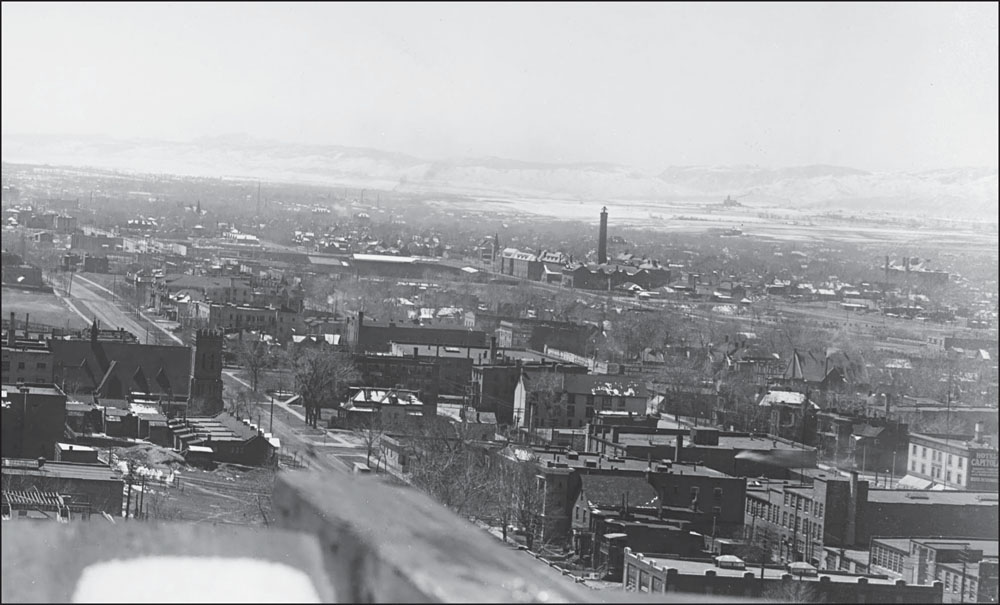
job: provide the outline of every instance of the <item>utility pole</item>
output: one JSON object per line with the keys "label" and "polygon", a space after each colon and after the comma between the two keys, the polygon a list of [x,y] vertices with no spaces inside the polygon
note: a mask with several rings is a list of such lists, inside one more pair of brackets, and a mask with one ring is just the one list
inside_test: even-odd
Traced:
{"label": "utility pole", "polygon": [[968,546],[966,543],[959,555],[962,562],[962,573],[960,591],[960,603],[964,604],[965,597],[966,575],[966,568],[969,557]]}
{"label": "utility pole", "polygon": [[146,477],[144,474],[141,479],[141,491],[139,496],[137,499],[137,513],[136,518],[143,519],[143,514],[144,496],[146,488]]}
{"label": "utility pole", "polygon": [[894,446],[892,457],[892,465],[890,471],[889,488],[892,489],[895,482],[894,475],[896,460],[896,449]]}
{"label": "utility pole", "polygon": [[127,480],[127,499],[125,509],[125,519],[128,520],[129,516],[129,509],[131,505],[132,485],[132,476],[130,470]]}

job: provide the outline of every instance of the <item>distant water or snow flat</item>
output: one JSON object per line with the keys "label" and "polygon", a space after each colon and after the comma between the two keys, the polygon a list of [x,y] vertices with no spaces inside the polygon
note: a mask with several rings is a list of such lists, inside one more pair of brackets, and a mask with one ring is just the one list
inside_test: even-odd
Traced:
{"label": "distant water or snow flat", "polygon": [[151,603],[166,602],[191,603],[321,603],[318,592],[307,574],[286,564],[250,558],[153,556],[124,560],[112,560],[88,566],[83,570],[73,597],[73,603]]}

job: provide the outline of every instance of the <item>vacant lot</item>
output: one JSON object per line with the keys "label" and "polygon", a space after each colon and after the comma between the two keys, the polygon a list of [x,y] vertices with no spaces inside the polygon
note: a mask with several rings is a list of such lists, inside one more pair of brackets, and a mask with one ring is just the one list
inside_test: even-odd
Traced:
{"label": "vacant lot", "polygon": [[146,500],[142,503],[150,520],[216,524],[231,524],[266,527],[273,520],[271,512],[271,495],[275,472],[270,469],[241,469],[237,467],[223,465],[214,471],[206,471],[190,468],[181,471],[179,487],[168,487],[161,485],[148,485]]}
{"label": "vacant lot", "polygon": [[69,309],[63,301],[53,294],[49,293],[27,291],[14,288],[2,287],[2,305],[4,317],[8,319],[11,312],[15,313],[19,321],[23,321],[25,314],[30,314],[29,321],[33,324],[43,324],[55,327],[74,329],[84,328],[87,324],[78,314]]}

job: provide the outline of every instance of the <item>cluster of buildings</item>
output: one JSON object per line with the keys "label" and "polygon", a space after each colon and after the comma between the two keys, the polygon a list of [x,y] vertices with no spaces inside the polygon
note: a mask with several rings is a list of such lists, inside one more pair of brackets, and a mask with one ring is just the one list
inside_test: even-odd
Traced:
{"label": "cluster of buildings", "polygon": [[123,515],[123,491],[126,479],[108,454],[112,449],[147,444],[173,449],[193,465],[227,463],[262,465],[274,463],[281,443],[254,424],[223,411],[221,374],[223,342],[221,333],[204,330],[195,332],[193,346],[167,346],[143,344],[121,330],[100,330],[96,321],[84,335],[53,337],[49,334],[28,334],[38,338],[23,338],[27,330],[15,330],[19,322],[12,314],[2,338],[2,466],[4,519],[57,518],[64,521],[100,513],[111,517]]}
{"label": "cluster of buildings", "polygon": [[[540,341],[559,338],[561,326],[478,312],[467,312],[463,326],[372,323],[361,313],[349,318],[339,346],[352,353],[362,378],[337,404],[330,423],[335,426],[371,426],[373,416],[444,418],[488,455],[532,465],[544,503],[528,528],[538,543],[563,545],[579,566],[624,584],[625,590],[703,592],[763,599],[786,590],[790,579],[807,584],[818,596],[835,602],[884,601],[905,598],[925,602],[954,602],[960,595],[961,575],[949,570],[893,575],[877,566],[880,540],[997,542],[996,408],[986,412],[976,435],[929,435],[913,433],[900,413],[907,401],[872,395],[868,408],[860,412],[837,407],[856,369],[846,354],[794,351],[785,358],[760,353],[744,336],[710,349],[705,358],[744,376],[759,389],[754,408],[760,417],[754,430],[725,429],[728,412],[714,387],[676,390],[649,381],[649,374],[620,366],[616,374],[567,351],[535,348],[530,332],[541,329]],[[397,430],[382,438],[383,451],[372,464],[406,478],[429,439]],[[965,569],[967,597],[996,591],[995,557],[986,554]],[[672,364],[668,356],[648,361],[648,371]]]}
{"label": "cluster of buildings", "polygon": [[[857,371],[849,356],[828,351],[824,356],[797,350],[784,358],[761,352],[742,335],[704,352],[707,361],[743,374],[759,390],[754,407],[760,417],[754,430],[725,429],[728,411],[714,387],[677,390],[651,382],[640,363],[612,374],[583,356],[555,349],[535,350],[530,331],[543,330],[542,343],[560,333],[543,321],[501,319],[485,312],[469,312],[462,327],[371,323],[361,314],[349,319],[342,344],[353,353],[365,386],[354,388],[339,404],[331,423],[348,426],[367,423],[380,410],[391,416],[444,417],[472,433],[485,452],[532,465],[545,502],[528,531],[543,543],[564,545],[580,566],[623,583],[626,590],[698,592],[764,598],[786,591],[789,580],[808,584],[814,594],[835,602],[886,601],[903,598],[927,602],[958,602],[962,575],[943,567],[941,571],[892,575],[877,566],[879,540],[996,542],[996,408],[984,412],[976,435],[927,435],[910,432],[906,400],[872,395],[865,411],[837,407]],[[403,477],[411,470],[426,439],[401,432],[385,436],[377,465]],[[965,569],[966,599],[996,591],[995,557],[986,554]],[[648,371],[672,364],[667,356],[649,360]],[[975,419],[977,411],[955,405],[951,411]],[[508,341],[500,344],[501,329],[521,339]],[[940,441],[937,453],[922,449]],[[821,461],[834,459],[840,470]]]}
{"label": "cluster of buildings", "polygon": [[494,272],[518,278],[556,284],[571,288],[608,291],[626,289],[634,285],[645,290],[652,290],[667,285],[671,280],[671,270],[654,260],[638,259],[626,254],[620,255],[613,260],[608,258],[608,213],[605,207],[601,213],[600,229],[596,263],[579,262],[557,251],[540,250],[536,252],[523,251],[510,247],[500,249],[499,236],[486,239],[478,248],[480,259],[492,262]]}
{"label": "cluster of buildings", "polygon": [[[482,307],[401,321],[374,321],[363,312],[327,316],[306,311],[304,278],[311,275],[413,279],[478,272],[470,267],[432,259],[441,239],[418,238],[401,246],[366,240],[299,234],[302,243],[319,241],[321,253],[272,249],[226,225],[181,241],[133,235],[158,228],[137,219],[115,233],[74,232],[69,246],[85,266],[90,255],[117,263],[147,305],[191,330],[191,346],[146,345],[95,324],[82,336],[34,338],[11,316],[3,338],[3,502],[5,519],[54,511],[58,517],[121,512],[123,478],[100,454],[103,448],[147,442],[176,450],[191,464],[270,464],[281,443],[251,420],[223,412],[221,373],[227,333],[268,335],[272,341],[349,354],[360,377],[337,395],[329,423],[339,427],[371,427],[377,418],[398,427],[405,418],[436,419],[455,427],[454,435],[419,438],[400,429],[384,436],[377,464],[405,479],[431,439],[465,439],[500,463],[529,466],[541,501],[524,528],[538,543],[562,546],[581,567],[639,592],[697,592],[764,599],[798,590],[830,602],[997,600],[997,407],[921,405],[867,379],[871,394],[861,410],[845,406],[869,369],[838,351],[772,351],[747,334],[699,347],[651,350],[617,364],[595,362],[594,341],[605,338],[608,322],[583,323],[520,316]],[[501,276],[596,291],[658,292],[698,300],[746,305],[758,294],[825,298],[862,306],[885,292],[868,284],[769,282],[752,288],[736,280],[672,275],[671,266],[626,255],[608,256],[607,209],[602,213],[596,263],[580,263],[555,251],[501,248],[498,237],[483,243],[480,259]],[[914,421],[939,413],[975,424],[972,434],[913,432]],[[973,351],[989,382],[997,343],[951,339],[940,344],[944,351]],[[693,384],[652,380],[683,361],[707,379]],[[752,405],[734,408],[720,385],[738,376],[752,393]],[[909,371],[905,360],[889,369],[896,374]],[[908,261],[902,281],[919,271]]]}

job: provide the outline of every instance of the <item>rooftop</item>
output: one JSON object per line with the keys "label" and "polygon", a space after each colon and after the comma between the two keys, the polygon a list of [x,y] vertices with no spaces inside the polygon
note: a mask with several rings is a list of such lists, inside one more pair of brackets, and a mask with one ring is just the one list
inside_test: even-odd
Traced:
{"label": "rooftop", "polygon": [[[765,437],[761,437],[719,434],[719,445],[694,444],[685,434],[683,448],[713,448],[743,450],[803,450],[812,449],[801,445]],[[624,432],[618,434],[617,443],[627,446],[649,446],[651,441],[653,446],[672,446],[676,444],[677,436],[665,434],[645,434]]]}
{"label": "rooftop", "polygon": [[914,504],[972,505],[997,506],[1000,498],[996,492],[948,491],[902,490],[872,489],[868,491],[868,503]]}
{"label": "rooftop", "polygon": [[[910,433],[910,442],[933,444],[937,445],[964,448],[974,444],[974,435],[952,435],[951,437],[916,433]],[[978,447],[990,447],[983,444],[978,444]]]}
{"label": "rooftop", "polygon": [[909,553],[910,549],[910,538],[892,538],[872,537],[872,545],[876,542],[881,544],[903,552]]}
{"label": "rooftop", "polygon": [[418,261],[417,257],[406,256],[396,256],[369,254],[353,254],[352,257],[354,261],[379,262],[401,264],[412,264]]}
{"label": "rooftop", "polygon": [[966,547],[971,550],[981,550],[984,557],[992,557],[994,558],[998,556],[998,540],[987,540],[975,539],[951,538],[953,539],[932,537],[933,538],[912,538],[912,541],[936,549],[956,549],[960,550]]}
{"label": "rooftop", "polygon": [[615,379],[607,376],[595,375],[566,375],[564,381],[564,387],[567,392],[576,393],[582,393],[605,396],[647,397],[647,390],[645,384],[638,380],[622,379]]}
{"label": "rooftop", "polygon": [[37,384],[26,384],[22,385],[8,384],[2,385],[2,398],[7,399],[11,396],[19,393],[19,386],[25,388],[30,395],[62,396],[65,394],[54,385],[49,386]]}
{"label": "rooftop", "polygon": [[[743,578],[745,573],[753,573],[755,577],[760,577],[760,567],[748,563],[745,569],[720,568],[712,561],[678,559],[654,555],[646,555],[635,553],[643,561],[663,569],[674,568],[681,574],[690,575],[704,576],[706,571],[713,570],[717,577],[724,577]],[[818,581],[822,577],[828,577],[831,582],[856,584],[859,578],[866,577],[869,584],[895,585],[895,579],[884,579],[852,574],[826,573],[820,569],[818,575],[813,577],[795,576],[805,581]],[[780,580],[787,571],[781,568],[765,567],[764,574],[765,579]]]}
{"label": "rooftop", "polygon": [[37,460],[23,459],[3,458],[2,463],[2,474],[49,477],[59,479],[74,479],[98,481],[121,481],[119,476],[109,465],[46,461],[40,468]]}
{"label": "rooftop", "polygon": [[57,443],[56,446],[59,450],[64,451],[92,452],[97,451],[96,448],[91,447],[83,445],[75,444]]}
{"label": "rooftop", "polygon": [[770,390],[759,400],[759,405],[763,406],[780,404],[791,405],[802,405],[806,400],[805,394],[799,392],[779,390]]}
{"label": "rooftop", "polygon": [[658,498],[656,491],[646,480],[644,476],[623,476],[587,474],[581,476],[582,482],[582,494],[590,507],[609,506],[619,506],[624,496],[630,506],[653,506]]}

